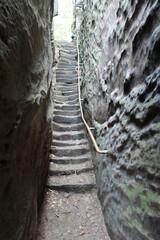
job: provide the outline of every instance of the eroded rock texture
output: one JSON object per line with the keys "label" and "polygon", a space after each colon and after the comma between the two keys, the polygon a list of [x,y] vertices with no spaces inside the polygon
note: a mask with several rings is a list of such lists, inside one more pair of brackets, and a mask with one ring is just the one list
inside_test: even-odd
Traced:
{"label": "eroded rock texture", "polygon": [[27,0],[23,1],[15,0],[1,0],[0,3],[0,112],[0,190],[0,239],[11,240],[26,240],[35,239],[34,233],[36,226],[38,208],[41,198],[44,182],[48,168],[48,150],[50,143],[51,128],[50,127],[50,69],[52,61],[51,59],[50,36],[50,0]]}
{"label": "eroded rock texture", "polygon": [[78,30],[79,31],[80,31],[80,27],[83,19],[83,0],[76,0],[74,1],[73,10],[74,19],[73,28],[74,29],[73,32],[75,38]]}
{"label": "eroded rock texture", "polygon": [[94,125],[97,129],[95,135],[101,149],[108,149],[110,153],[106,155],[95,154],[95,161],[97,169],[98,192],[103,208],[106,224],[112,240],[160,240],[160,25],[160,2],[157,0],[135,1],[121,0],[92,0],[90,1],[84,0],[84,19],[81,28],[82,32],[81,37],[81,56],[83,63],[83,76],[82,80],[83,102],[86,117],[89,123]]}

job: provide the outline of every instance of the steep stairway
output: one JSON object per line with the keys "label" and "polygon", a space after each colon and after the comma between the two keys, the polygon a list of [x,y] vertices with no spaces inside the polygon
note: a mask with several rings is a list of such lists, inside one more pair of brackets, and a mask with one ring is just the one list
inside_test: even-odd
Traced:
{"label": "steep stairway", "polygon": [[55,103],[54,107],[53,126],[53,139],[51,151],[51,161],[49,173],[50,176],[48,180],[47,186],[49,189],[78,192],[82,193],[83,192],[88,191],[96,187],[92,162],[88,143],[86,138],[84,125],[81,116],[78,94],[78,81],[77,64],[75,58],[76,53],[76,49],[71,45],[66,44],[61,46],[60,59],[56,73],[56,83],[53,90],[54,99]]}
{"label": "steep stairway", "polygon": [[100,206],[96,193],[96,184],[93,165],[88,141],[86,137],[85,127],[82,120],[78,95],[78,82],[77,63],[75,59],[76,53],[76,48],[70,43],[63,42],[65,43],[61,43],[60,59],[56,73],[56,82],[53,88],[54,104],[53,127],[53,138],[50,155],[50,162],[49,175],[47,185],[47,196],[45,201],[42,215],[40,221],[40,226],[39,239],[54,240],[55,239],[62,240],[82,239],[91,240],[109,240],[104,224]]}

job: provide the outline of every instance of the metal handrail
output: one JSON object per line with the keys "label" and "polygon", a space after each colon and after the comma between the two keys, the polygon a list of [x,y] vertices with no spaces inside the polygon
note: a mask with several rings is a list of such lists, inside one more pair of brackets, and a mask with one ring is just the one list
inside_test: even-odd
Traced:
{"label": "metal handrail", "polygon": [[82,119],[86,127],[88,132],[93,144],[95,149],[97,153],[103,154],[107,154],[108,152],[108,150],[100,150],[92,133],[89,126],[88,125],[84,117],[82,106],[81,101],[81,96],[80,81],[80,60],[79,45],[79,41],[78,34],[79,34],[77,31],[77,46],[78,60],[77,58],[78,66],[78,86],[79,100],[80,108]]}

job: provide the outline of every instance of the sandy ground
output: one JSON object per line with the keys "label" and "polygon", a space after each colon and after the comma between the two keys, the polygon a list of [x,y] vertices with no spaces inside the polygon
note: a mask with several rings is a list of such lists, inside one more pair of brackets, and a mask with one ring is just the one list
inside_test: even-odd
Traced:
{"label": "sandy ground", "polygon": [[108,236],[106,228],[104,222],[99,201],[97,197],[96,190],[82,194],[72,193],[56,192],[58,191],[48,190],[46,193],[46,198],[43,204],[43,209],[40,216],[39,223],[38,240],[43,240],[41,239],[50,240],[75,240],[73,239],[80,240],[110,240],[109,236]]}

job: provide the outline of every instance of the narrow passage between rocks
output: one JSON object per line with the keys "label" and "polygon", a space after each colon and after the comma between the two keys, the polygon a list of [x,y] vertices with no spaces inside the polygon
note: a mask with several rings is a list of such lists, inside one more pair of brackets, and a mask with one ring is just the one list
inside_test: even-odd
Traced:
{"label": "narrow passage between rocks", "polygon": [[109,240],[109,239],[104,222],[99,201],[97,195],[96,184],[92,159],[87,138],[86,139],[85,128],[81,116],[78,93],[77,63],[75,59],[76,49],[71,43],[61,42],[60,59],[56,73],[56,83],[53,88],[54,105],[53,128],[53,138],[50,157],[50,167],[45,200],[43,204],[43,208],[40,219],[40,224],[38,236],[38,240],[71,240],[75,239],[80,240]]}

